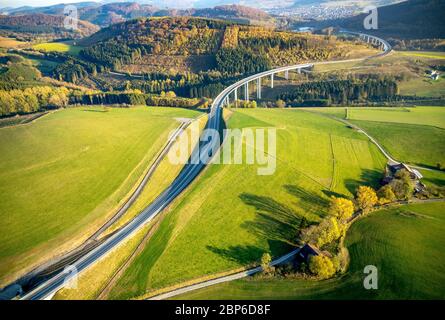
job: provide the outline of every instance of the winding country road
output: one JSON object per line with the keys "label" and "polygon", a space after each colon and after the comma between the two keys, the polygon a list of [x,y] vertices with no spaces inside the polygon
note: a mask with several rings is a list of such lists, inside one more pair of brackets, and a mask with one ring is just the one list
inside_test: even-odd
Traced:
{"label": "winding country road", "polygon": [[[176,198],[199,174],[202,170],[211,160],[213,156],[216,156],[211,152],[219,149],[221,142],[218,138],[206,136],[206,141],[200,142],[194,151],[200,155],[210,155],[206,161],[200,161],[196,163],[187,163],[178,176],[167,189],[162,192],[152,203],[137,216],[126,225],[117,231],[92,250],[82,256],[76,261],[70,265],[70,268],[55,275],[24,295],[21,299],[44,299],[50,297],[65,285],[67,279],[70,279],[74,270],[79,274],[108,254],[136,232],[152,220]],[[266,76],[272,76],[277,73],[310,68],[316,65],[340,63],[360,61],[388,54],[391,50],[390,45],[385,41],[379,38],[367,35],[342,31],[342,33],[349,33],[367,39],[368,43],[371,40],[379,45],[384,49],[383,52],[375,56],[362,58],[337,61],[320,62],[308,63],[278,68],[260,73],[246,78],[230,86],[220,93],[215,99],[212,105],[208,116],[207,129],[213,129],[219,131],[221,128],[222,112],[222,108],[230,102],[230,95],[236,96],[237,90],[243,86],[248,90],[248,83],[255,80],[259,81]],[[247,276],[256,272],[261,271],[257,267],[238,275]],[[217,279],[204,284],[199,284],[200,287],[206,286],[214,284]],[[282,257],[273,262],[280,261]],[[231,278],[236,279],[235,274]]]}

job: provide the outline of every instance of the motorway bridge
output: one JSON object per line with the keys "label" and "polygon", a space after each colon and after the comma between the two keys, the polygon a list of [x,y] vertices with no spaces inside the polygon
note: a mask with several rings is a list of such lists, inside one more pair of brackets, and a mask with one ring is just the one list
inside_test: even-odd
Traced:
{"label": "motorway bridge", "polygon": [[[44,299],[51,298],[59,290],[66,285],[68,279],[73,276],[73,270],[78,274],[84,271],[120,245],[153,219],[175,199],[199,174],[202,170],[211,160],[211,151],[219,149],[221,141],[212,138],[211,141],[197,146],[194,152],[209,154],[208,161],[186,164],[178,176],[167,189],[162,192],[155,200],[136,217],[92,250],[88,252],[66,268],[23,295],[20,299]],[[315,65],[329,64],[359,61],[388,54],[391,50],[391,46],[384,40],[377,37],[364,34],[345,31],[339,31],[344,34],[358,37],[364,41],[382,50],[379,54],[372,57],[335,61],[308,63],[282,67],[252,75],[235,83],[224,90],[216,97],[210,109],[208,116],[207,128],[217,130],[221,129],[222,113],[222,108],[229,105],[232,101],[236,101],[242,96],[245,100],[249,100],[249,84],[255,81],[257,90],[256,98],[261,99],[262,80],[266,77],[270,78],[270,87],[274,86],[274,77],[279,73],[283,73],[285,78],[289,78],[289,71],[301,72],[305,70],[310,69]]]}

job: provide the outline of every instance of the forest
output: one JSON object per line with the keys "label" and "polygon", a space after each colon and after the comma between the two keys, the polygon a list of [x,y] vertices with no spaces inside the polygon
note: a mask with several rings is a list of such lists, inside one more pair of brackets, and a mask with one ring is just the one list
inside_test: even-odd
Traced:
{"label": "forest", "polygon": [[322,105],[341,104],[347,104],[367,101],[376,102],[396,100],[398,92],[397,82],[393,79],[389,78],[381,79],[376,79],[371,78],[362,80],[356,79],[322,81],[310,82],[297,85],[293,87],[290,91],[281,93],[278,98],[289,103],[302,103],[305,101],[307,103],[319,101]]}
{"label": "forest", "polygon": [[[222,79],[230,77],[235,78],[263,71],[272,67],[297,63],[308,60],[320,60],[344,54],[340,49],[335,49],[338,39],[327,39],[323,36],[303,35],[290,32],[280,32],[264,27],[245,26],[218,20],[182,17],[168,18],[141,18],[113,25],[98,32],[82,42],[86,47],[80,52],[78,60],[68,59],[54,71],[53,77],[73,82],[89,77],[96,72],[115,72],[126,74],[125,66],[131,65],[135,76],[128,74],[132,88],[140,89],[145,93],[158,93],[171,90],[186,97],[215,97],[215,90],[227,82]],[[211,57],[201,60],[200,70],[193,70],[178,65],[179,71],[172,72],[168,67],[159,71],[159,64],[150,69],[143,58],[149,55],[154,56],[172,57],[171,61],[175,61],[174,57]],[[138,64],[144,64],[144,71],[138,71]],[[94,64],[96,68],[89,65]]]}

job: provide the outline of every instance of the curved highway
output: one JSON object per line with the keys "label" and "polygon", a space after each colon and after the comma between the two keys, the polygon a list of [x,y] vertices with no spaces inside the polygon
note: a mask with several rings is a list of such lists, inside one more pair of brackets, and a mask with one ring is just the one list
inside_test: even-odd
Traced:
{"label": "curved highway", "polygon": [[[205,141],[200,142],[194,151],[201,155],[209,155],[208,160],[195,163],[190,163],[186,164],[178,176],[169,187],[165,190],[145,209],[129,223],[116,232],[102,243],[73,263],[67,271],[60,272],[40,285],[24,295],[21,299],[44,299],[50,297],[65,285],[67,279],[71,278],[73,269],[80,273],[92,265],[114,249],[131,236],[155,217],[165,208],[195,179],[202,170],[211,160],[214,155],[211,152],[219,149],[221,141],[214,136]],[[293,70],[301,70],[305,68],[310,68],[315,65],[350,62],[368,59],[373,57],[363,58],[337,61],[308,63],[290,66],[282,67],[253,75],[235,83],[224,90],[216,97],[212,105],[208,116],[207,129],[220,130],[221,126],[222,112],[222,108],[226,105],[230,104],[230,94],[237,98],[237,90],[243,86],[248,90],[248,85],[252,80],[261,81],[261,78],[273,75],[280,72],[285,72],[287,77],[287,72]],[[363,34],[341,31],[343,33],[355,35],[370,42],[381,47],[384,52],[372,57],[387,55],[391,50],[390,45],[385,41],[379,38]]]}

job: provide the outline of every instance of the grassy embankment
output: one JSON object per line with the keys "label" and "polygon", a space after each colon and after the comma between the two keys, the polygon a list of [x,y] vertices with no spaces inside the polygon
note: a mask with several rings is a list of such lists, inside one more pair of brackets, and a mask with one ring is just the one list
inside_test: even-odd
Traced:
{"label": "grassy embankment", "polygon": [[61,110],[41,118],[33,123],[21,126],[0,128],[0,212],[2,223],[0,227],[0,275],[2,284],[12,280],[17,274],[48,258],[57,251],[69,249],[63,244],[75,245],[96,229],[112,214],[114,209],[124,200],[167,139],[168,132],[179,125],[174,117],[193,117],[199,115],[195,111],[170,108],[145,108],[124,109],[80,108]]}
{"label": "grassy embankment", "polygon": [[264,252],[268,251],[276,256],[288,251],[295,242],[301,217],[316,222],[326,213],[326,201],[331,194],[340,194],[350,197],[358,185],[365,184],[375,185],[380,178],[385,161],[377,149],[362,135],[331,119],[295,110],[236,110],[229,122],[230,128],[262,128],[275,127],[277,131],[277,170],[272,176],[257,176],[257,165],[211,165],[165,218],[146,246],[125,272],[111,292],[109,298],[129,298],[143,295],[148,291],[215,274],[244,267],[257,262]]}
{"label": "grassy embankment", "polygon": [[[251,278],[218,285],[179,296],[178,299],[445,299],[445,274],[443,268],[445,261],[445,253],[442,249],[445,238],[445,203],[415,204],[379,211],[361,219],[352,225],[347,234],[345,243],[350,253],[351,263],[348,272],[342,277],[321,281],[280,279],[262,280]],[[363,286],[363,270],[366,265],[375,265],[378,269],[378,290],[366,290]]]}

